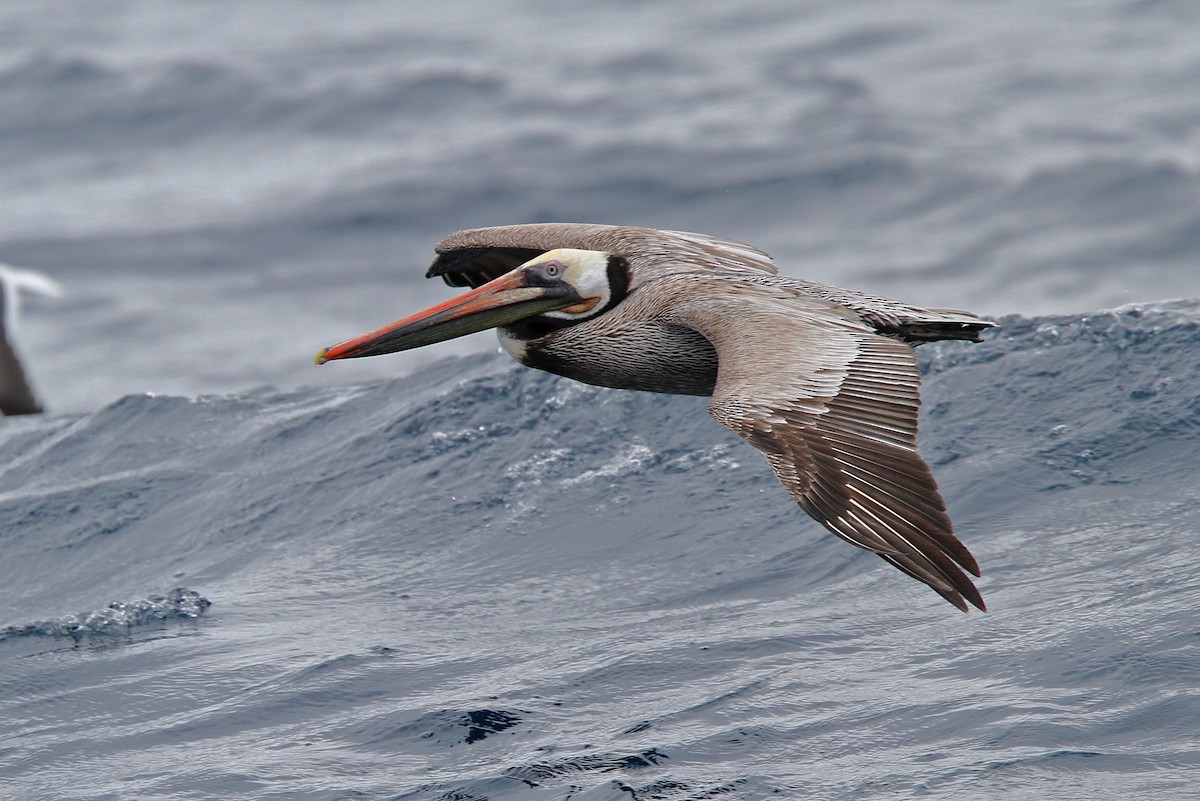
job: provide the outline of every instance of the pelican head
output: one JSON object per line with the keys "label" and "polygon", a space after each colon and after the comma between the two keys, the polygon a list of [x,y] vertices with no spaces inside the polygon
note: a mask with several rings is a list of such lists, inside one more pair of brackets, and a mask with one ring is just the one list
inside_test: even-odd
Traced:
{"label": "pelican head", "polygon": [[623,258],[601,251],[562,248],[548,251],[510,271],[458,297],[318,352],[314,361],[319,365],[331,360],[372,356],[412,349],[489,329],[513,326],[534,318],[542,319],[551,329],[579,323],[603,313],[620,301],[628,282],[628,266]]}

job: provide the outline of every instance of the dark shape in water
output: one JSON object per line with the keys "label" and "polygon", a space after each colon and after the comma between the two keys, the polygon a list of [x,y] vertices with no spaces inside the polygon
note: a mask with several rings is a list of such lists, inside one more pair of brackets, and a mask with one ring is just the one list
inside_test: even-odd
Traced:
{"label": "dark shape in water", "polygon": [[482,740],[491,735],[517,725],[522,720],[519,716],[507,712],[483,709],[469,711],[466,715],[466,720],[464,724],[469,729],[464,742],[468,744]]}

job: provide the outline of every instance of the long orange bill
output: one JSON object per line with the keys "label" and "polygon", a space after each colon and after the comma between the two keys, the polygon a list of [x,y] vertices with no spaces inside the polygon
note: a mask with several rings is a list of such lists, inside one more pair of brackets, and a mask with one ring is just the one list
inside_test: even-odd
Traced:
{"label": "long orange bill", "polygon": [[314,360],[319,365],[331,360],[372,356],[416,348],[492,328],[504,326],[541,313],[579,303],[582,298],[568,285],[530,286],[524,272],[517,270],[499,277],[465,294],[393,323],[319,351]]}

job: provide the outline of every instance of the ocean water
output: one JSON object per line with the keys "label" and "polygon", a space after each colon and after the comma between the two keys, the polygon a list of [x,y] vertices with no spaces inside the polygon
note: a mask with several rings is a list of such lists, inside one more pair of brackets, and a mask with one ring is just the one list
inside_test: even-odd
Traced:
{"label": "ocean water", "polygon": [[445,360],[406,379],[342,388],[208,397],[128,396],[88,414],[8,421],[0,431],[3,616],[13,623],[0,630],[0,783],[6,798],[573,799],[829,798],[1191,798],[1200,761],[1195,722],[1200,716],[1200,629],[1197,625],[1200,437],[1200,304],[1191,302],[1082,316],[1008,317],[987,343],[927,345],[923,442],[962,536],[981,561],[990,613],[962,615],[916,582],[820,530],[781,492],[762,457],[707,417],[703,399],[604,390],[524,369],[495,354]]}
{"label": "ocean water", "polygon": [[353,2],[65,0],[51,13],[39,0],[13,0],[0,6],[0,260],[44,270],[65,284],[66,299],[32,303],[22,342],[47,403],[64,412],[89,411],[134,391],[194,395],[388,378],[440,356],[494,349],[490,335],[348,371],[312,373],[313,351],[446,297],[444,286],[422,278],[438,239],[456,229],[535,221],[586,221],[699,231],[751,242],[777,257],[784,272],[922,303],[1000,314],[1082,313],[1138,302],[1200,295],[1200,100],[1199,5],[1168,0],[839,2],[832,0],[720,2]]}
{"label": "ocean water", "polygon": [[[1191,799],[1200,769],[1200,553],[1200,95],[1200,5],[1181,1],[953,2],[546,3],[70,2],[0,4],[0,260],[47,273],[65,294],[26,302],[17,339],[50,414],[0,420],[0,799],[473,799]],[[925,345],[921,449],[932,465],[960,535],[980,560],[989,613],[962,615],[916,582],[824,532],[785,496],[760,455],[707,417],[704,399],[600,390],[515,366],[486,334],[398,356],[312,368],[313,351],[449,296],[446,286],[421,279],[436,240],[453,229],[538,220],[585,220],[703,231],[748,241],[773,253],[785,272],[922,303],[980,310],[1001,324],[983,343]]]}

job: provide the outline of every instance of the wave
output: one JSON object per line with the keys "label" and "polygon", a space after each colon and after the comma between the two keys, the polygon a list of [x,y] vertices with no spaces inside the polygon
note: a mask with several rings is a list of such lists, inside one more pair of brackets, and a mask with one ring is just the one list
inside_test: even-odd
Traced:
{"label": "wave", "polygon": [[[877,781],[916,792],[1034,791],[1064,774],[1107,798],[1133,797],[1194,765],[1194,705],[1178,692],[1200,681],[1193,621],[1200,585],[1191,535],[1200,524],[1200,300],[1037,318],[1006,316],[984,343],[921,346],[924,408],[920,438],[962,537],[980,559],[989,614],[959,617],[919,585],[823,532],[791,504],[760,457],[707,418],[704,399],[603,390],[523,368],[492,354],[440,361],[406,378],[351,387],[204,397],[131,396],[91,413],[0,424],[0,578],[10,619],[0,650],[8,675],[0,716],[19,728],[50,714],[63,688],[42,668],[63,653],[17,654],[13,638],[127,633],[91,663],[67,665],[76,682],[111,689],[104,720],[124,758],[149,766],[163,743],[206,743],[230,764],[173,762],[142,790],[152,796],[249,774],[256,758],[307,776],[317,752],[355,763],[355,773],[314,782],[387,798],[518,798],[630,792],[664,799],[828,795],[850,776],[876,777],[849,794],[872,794]],[[88,718],[8,764],[18,777],[96,745]],[[154,710],[119,706],[129,687],[157,680],[165,657],[186,666],[187,691],[158,690]],[[143,624],[195,616],[194,636],[148,641]],[[193,587],[160,597],[144,593],[165,580]],[[394,764],[426,766],[400,780]],[[98,611],[55,619],[64,606]],[[105,607],[106,596],[144,599]],[[122,793],[119,780],[89,790]],[[222,614],[201,615],[210,598]]]}
{"label": "wave", "polygon": [[131,601],[114,601],[99,609],[79,612],[53,619],[0,628],[0,641],[23,637],[40,637],[69,638],[77,642],[89,636],[128,633],[131,629],[153,623],[175,619],[193,619],[201,616],[212,603],[196,592],[185,588],[177,588],[164,595],[152,595]]}

